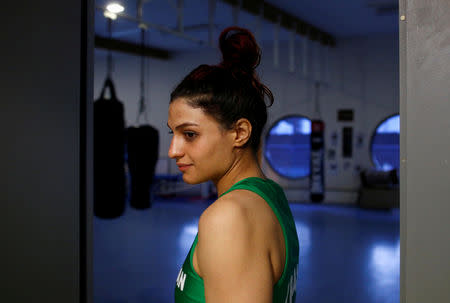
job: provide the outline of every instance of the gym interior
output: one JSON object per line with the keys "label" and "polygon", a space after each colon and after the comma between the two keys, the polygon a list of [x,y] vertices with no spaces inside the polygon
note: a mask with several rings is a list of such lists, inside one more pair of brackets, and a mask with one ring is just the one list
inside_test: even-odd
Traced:
{"label": "gym interior", "polygon": [[[94,186],[105,184],[105,198],[100,191],[94,201],[94,302],[169,302],[173,300],[174,280],[196,234],[198,217],[216,198],[213,184],[188,185],[183,182],[175,161],[168,158],[167,153],[171,138],[167,124],[167,112],[170,92],[186,73],[202,63],[217,64],[221,58],[217,45],[219,33],[227,26],[236,25],[248,28],[255,33],[262,49],[262,61],[257,70],[274,94],[275,102],[270,108],[261,154],[262,167],[266,176],[283,186],[295,217],[300,244],[300,274],[297,281],[297,302],[398,302],[400,289],[399,172],[400,155],[398,3],[394,0],[370,5],[361,0],[342,4],[331,1],[305,1],[301,4],[290,1],[269,1],[256,16],[249,1],[177,1],[123,2],[124,11],[112,20],[107,9],[108,1],[97,1],[95,18],[96,40],[94,63],[94,126],[101,124],[94,132],[94,144],[105,144],[102,139],[111,134],[115,122],[101,103],[106,98],[118,99],[124,107],[125,151],[126,198],[114,203],[121,194],[120,186],[112,195],[112,170],[111,147],[94,149]],[[142,54],[115,48],[122,41],[141,48]],[[115,96],[105,97],[109,89],[107,78],[113,82]],[[323,132],[315,133],[313,123],[322,122]],[[270,22],[270,14],[278,13],[279,23]],[[161,55],[144,54],[156,47]],[[312,141],[322,140],[321,146],[312,148]],[[144,134],[151,126],[157,133]],[[167,29],[184,29],[173,33]],[[138,188],[142,182],[146,189]]]}
{"label": "gym interior", "polygon": [[[171,90],[187,73],[200,64],[216,64],[221,59],[216,40],[224,27],[236,25],[251,29],[262,48],[262,61],[256,72],[272,91],[275,97],[262,138],[261,165],[266,176],[283,186],[294,216],[300,244],[300,260],[296,302],[448,302],[450,274],[449,220],[450,136],[449,70],[450,4],[444,0],[423,3],[413,0],[292,1],[208,0],[135,0],[115,1],[123,7],[108,7],[111,1],[102,0],[70,1],[75,11],[55,0],[33,6],[34,12],[14,6],[7,17],[7,39],[16,43],[5,51],[7,77],[2,97],[15,102],[1,102],[5,147],[1,152],[5,161],[1,193],[7,228],[3,229],[7,247],[2,277],[8,280],[0,302],[80,302],[111,303],[172,302],[178,271],[196,234],[199,216],[217,197],[213,184],[185,185],[174,161],[166,156],[171,139],[166,119]],[[23,19],[35,21],[41,16],[40,30],[17,40],[17,34],[30,31]]]}

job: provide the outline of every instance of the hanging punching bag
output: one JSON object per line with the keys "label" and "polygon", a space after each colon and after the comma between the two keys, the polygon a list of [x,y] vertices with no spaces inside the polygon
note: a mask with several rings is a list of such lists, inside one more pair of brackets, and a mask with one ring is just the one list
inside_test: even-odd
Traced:
{"label": "hanging punching bag", "polygon": [[131,182],[130,205],[133,207],[139,209],[145,209],[151,207],[151,197],[150,192],[155,172],[155,168],[158,157],[159,149],[159,135],[157,129],[149,125],[143,125],[139,127],[129,127],[127,131],[128,161]]}
{"label": "hanging punching bag", "polygon": [[310,157],[310,198],[312,202],[322,202],[324,198],[325,188],[324,183],[324,132],[325,124],[320,118],[320,106],[319,102],[320,82],[315,82],[315,113],[316,119],[312,119],[311,124],[310,146],[311,150]]}
{"label": "hanging punching bag", "polygon": [[137,209],[145,209],[151,207],[151,189],[155,171],[156,164],[159,152],[159,137],[158,130],[148,124],[145,98],[146,70],[146,58],[144,54],[146,32],[144,28],[141,28],[141,47],[142,51],[141,58],[141,70],[140,93],[139,109],[136,121],[137,126],[141,115],[145,117],[147,124],[136,127],[132,127],[128,128],[127,135],[128,164],[131,184],[130,201],[130,206]]}
{"label": "hanging punching bag", "polygon": [[[94,213],[97,217],[106,218],[116,218],[123,214],[125,206],[126,189],[124,149],[125,149],[125,133],[124,110],[123,104],[116,97],[114,85],[110,78],[107,78],[103,87],[100,98],[94,102]],[[109,87],[111,98],[105,100],[105,90]]]}
{"label": "hanging punching bag", "polygon": [[310,144],[311,148],[311,161],[310,165],[311,169],[310,176],[310,199],[314,202],[319,202],[323,201],[324,195],[324,122],[320,120],[311,120],[311,140]]}

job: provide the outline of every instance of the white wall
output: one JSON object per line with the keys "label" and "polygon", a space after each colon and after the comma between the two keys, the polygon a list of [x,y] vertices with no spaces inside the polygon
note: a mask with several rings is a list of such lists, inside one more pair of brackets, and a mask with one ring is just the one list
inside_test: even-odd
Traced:
{"label": "white wall", "polygon": [[[332,148],[336,149],[336,161],[339,170],[334,174],[326,173],[326,181],[327,192],[325,202],[352,203],[356,201],[356,191],[359,185],[359,174],[354,167],[368,168],[372,166],[369,146],[372,133],[381,120],[399,111],[398,88],[398,35],[365,37],[338,40],[338,46],[329,51],[329,73],[320,72],[318,44],[308,42],[308,72],[306,77],[302,70],[302,39],[297,39],[295,47],[296,71],[288,72],[288,43],[280,43],[280,61],[278,69],[273,66],[273,44],[262,44],[263,54],[261,65],[258,69],[262,81],[269,86],[275,96],[275,103],[269,110],[268,127],[281,117],[291,114],[300,114],[314,119],[314,101],[313,79],[321,78],[327,82],[321,89],[320,98],[321,117],[326,122],[325,139],[326,149]],[[150,59],[150,71],[148,97],[149,107],[149,122],[160,130],[160,157],[166,157],[170,138],[167,134],[167,109],[171,90],[192,69],[202,63],[215,64],[219,62],[220,56],[218,49],[208,49],[178,54],[169,61]],[[113,77],[117,87],[118,97],[125,103],[126,119],[128,126],[135,122],[139,97],[139,88],[140,58],[118,53],[113,53],[115,65]],[[293,201],[308,201],[308,179],[290,180],[280,177],[264,161],[263,168],[269,177],[279,182],[286,190],[289,199]],[[341,156],[341,135],[343,126],[353,126],[354,140],[357,135],[364,135],[364,143],[359,149],[354,145],[353,158],[344,160]],[[105,51],[96,49],[94,95],[99,96],[102,83],[105,76]],[[337,109],[353,108],[355,116],[354,122],[346,123],[336,121]],[[338,139],[336,146],[331,146],[331,134],[337,131]],[[351,168],[346,170],[342,168],[347,161]],[[176,168],[172,166],[171,172],[176,172]],[[324,167],[330,166],[327,160]]]}
{"label": "white wall", "polygon": [[[321,112],[321,118],[326,122],[325,133],[325,140],[326,150],[333,147],[336,151],[337,173],[327,173],[325,179],[327,190],[326,201],[343,203],[356,201],[356,191],[359,185],[359,173],[354,169],[358,165],[363,168],[368,168],[372,166],[371,157],[369,150],[371,136],[379,122],[388,116],[398,112],[398,40],[397,36],[375,36],[368,38],[355,38],[338,41],[338,47],[329,51],[329,74],[324,77],[327,83],[321,90],[319,99]],[[282,50],[280,69],[273,68],[272,47],[265,47],[265,59],[262,65],[263,78],[269,85],[275,96],[276,102],[272,108],[268,126],[280,117],[289,114],[300,114],[313,118],[315,115],[313,83],[310,79],[316,79],[319,66],[317,55],[309,55],[314,61],[309,68],[308,76],[306,80],[300,68],[294,73],[288,72],[287,47]],[[264,166],[269,176],[284,185],[291,200],[308,200],[309,193],[307,189],[309,184],[308,178],[292,181],[277,176],[266,163]],[[343,126],[354,126],[354,139],[361,134],[365,137],[362,147],[357,148],[354,143],[353,158],[343,159],[341,153],[342,149],[341,142]],[[354,122],[338,122],[336,117],[338,109],[350,108],[354,110],[355,118]],[[338,135],[338,141],[336,146],[331,145],[331,136],[335,131]],[[311,42],[306,44],[311,52],[318,54],[317,45],[311,46]],[[347,161],[350,165],[350,169],[344,170],[343,166]],[[302,50],[301,41],[296,44],[296,49]],[[330,163],[326,160],[324,167],[328,168]],[[290,188],[300,188],[304,190],[290,190]]]}

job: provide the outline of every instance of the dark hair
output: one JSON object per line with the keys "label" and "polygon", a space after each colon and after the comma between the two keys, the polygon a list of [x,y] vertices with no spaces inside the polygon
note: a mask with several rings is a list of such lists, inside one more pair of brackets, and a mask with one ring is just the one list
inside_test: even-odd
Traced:
{"label": "dark hair", "polygon": [[265,100],[266,95],[271,106],[274,100],[271,91],[261,83],[255,71],[260,62],[261,54],[260,48],[251,32],[243,28],[237,27],[229,27],[222,32],[219,39],[219,44],[223,59],[219,65],[200,65],[188,74],[178,85],[171,94],[171,102],[180,97],[186,98],[188,103],[195,108],[201,108],[206,113],[215,118],[224,129],[231,129],[237,120],[244,118],[248,119],[252,126],[251,137],[247,143],[256,152],[260,143],[261,134],[267,120],[267,106]]}

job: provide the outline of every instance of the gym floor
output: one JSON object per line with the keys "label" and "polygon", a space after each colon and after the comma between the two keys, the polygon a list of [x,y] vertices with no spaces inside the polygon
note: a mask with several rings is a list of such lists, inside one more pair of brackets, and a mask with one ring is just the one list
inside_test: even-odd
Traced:
{"label": "gym floor", "polygon": [[[296,302],[307,303],[314,302],[379,303],[399,303],[400,242],[399,233],[399,210],[381,211],[363,210],[355,207],[308,204],[290,204],[295,219],[300,242],[300,260]],[[163,303],[174,302],[174,290],[176,277],[196,234],[198,218],[209,202],[184,199],[157,199],[150,210],[138,210],[127,207],[124,215],[116,219],[94,219],[94,303]]]}

